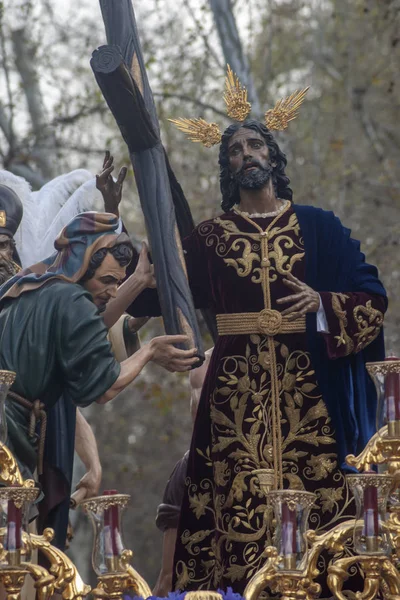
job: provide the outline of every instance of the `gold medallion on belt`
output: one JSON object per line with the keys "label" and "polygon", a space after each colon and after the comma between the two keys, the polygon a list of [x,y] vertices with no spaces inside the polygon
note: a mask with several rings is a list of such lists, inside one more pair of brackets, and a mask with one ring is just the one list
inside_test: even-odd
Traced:
{"label": "gold medallion on belt", "polygon": [[280,332],[282,324],[282,315],[279,311],[272,309],[263,309],[258,315],[257,319],[257,323],[260,333],[270,336],[275,336]]}

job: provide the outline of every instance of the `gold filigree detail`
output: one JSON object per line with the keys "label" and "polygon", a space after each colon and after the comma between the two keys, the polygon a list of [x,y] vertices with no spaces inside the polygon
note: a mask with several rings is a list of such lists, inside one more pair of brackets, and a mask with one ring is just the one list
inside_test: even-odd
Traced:
{"label": "gold filigree detail", "polygon": [[[12,500],[17,508],[21,508],[27,502],[31,503],[35,501],[39,494],[39,489],[34,487],[24,487],[0,487],[0,501],[8,500]],[[33,481],[32,479],[27,481]]]}
{"label": "gold filigree detail", "polygon": [[283,130],[287,128],[289,122],[297,118],[299,109],[302,104],[309,89],[309,87],[301,90],[297,90],[290,95],[278,101],[273,109],[266,111],[265,116],[265,123],[268,129],[273,130]]}
{"label": "gold filigree detail", "polygon": [[201,118],[194,118],[190,119],[186,118],[180,118],[176,119],[168,119],[176,125],[179,130],[186,134],[190,141],[201,143],[207,148],[209,148],[220,143],[222,134],[218,125],[214,122],[210,123]]}
{"label": "gold filigree detail", "polygon": [[391,475],[374,473],[364,473],[360,474],[349,474],[345,476],[347,480],[350,488],[352,491],[356,486],[360,486],[363,489],[370,487],[375,487],[381,489],[383,494],[391,489],[393,484],[393,479]]}
{"label": "gold filigree detail", "polygon": [[0,227],[5,227],[6,225],[6,212],[4,210],[0,210]]}
{"label": "gold filigree detail", "polygon": [[393,598],[398,598],[400,593],[400,575],[395,567],[386,556],[360,555],[340,558],[328,567],[328,575],[327,580],[328,586],[332,593],[334,598],[341,600],[348,600],[348,594],[342,591],[344,582],[348,579],[349,573],[352,566],[359,564],[364,574],[364,589],[359,591],[357,597],[366,600],[374,600],[378,595],[381,589],[385,591],[382,597]]}
{"label": "gold filigree detail", "polygon": [[350,297],[345,294],[341,293],[332,293],[332,308],[339,322],[340,331],[340,335],[334,337],[337,341],[337,347],[344,345],[345,347],[345,356],[349,355],[354,349],[354,344],[350,336],[346,333],[346,328],[348,324],[346,313],[342,306],[346,301]]}
{"label": "gold filigree detail", "polygon": [[364,348],[378,336],[383,323],[384,317],[380,311],[372,307],[372,301],[368,300],[365,305],[359,305],[354,308],[353,315],[358,328],[358,333],[354,334],[358,341],[356,351],[357,352]]}
{"label": "gold filigree detail", "polygon": [[8,486],[13,484],[24,485],[24,480],[21,473],[19,468],[17,462],[12,453],[4,444],[0,443],[0,483]]}
{"label": "gold filigree detail", "polygon": [[275,507],[281,504],[286,504],[291,511],[295,511],[298,505],[304,508],[311,508],[314,504],[317,497],[314,493],[305,491],[291,490],[275,490],[268,493],[268,498],[272,506]]}
{"label": "gold filigree detail", "polygon": [[7,600],[20,600],[21,596],[21,591],[24,584],[25,578],[28,572],[24,564],[17,566],[2,566],[0,570],[0,581],[4,586]]}
{"label": "gold filigree detail", "polygon": [[400,373],[400,360],[389,360],[385,361],[366,363],[366,369],[370,375],[381,375],[385,376],[389,373]]}
{"label": "gold filigree detail", "polygon": [[113,495],[108,495],[93,497],[88,500],[83,501],[80,505],[84,510],[90,511],[97,514],[113,506],[119,506],[123,508],[127,505],[130,499],[130,495],[124,494],[111,494]]}
{"label": "gold filigree detail", "polygon": [[0,384],[4,384],[10,386],[14,383],[16,375],[16,373],[11,371],[4,370],[0,370]]}
{"label": "gold filigree detail", "polygon": [[225,92],[223,97],[227,108],[227,115],[231,118],[238,121],[245,121],[251,110],[251,105],[247,99],[247,91],[245,87],[241,85],[236,74],[234,74],[230,66],[227,64],[227,73],[225,81]]}

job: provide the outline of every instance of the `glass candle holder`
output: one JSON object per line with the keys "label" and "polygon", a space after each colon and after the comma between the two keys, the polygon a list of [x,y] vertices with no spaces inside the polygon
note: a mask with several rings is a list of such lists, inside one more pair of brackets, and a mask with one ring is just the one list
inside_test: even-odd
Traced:
{"label": "glass candle holder", "polygon": [[[346,477],[350,489],[355,497],[356,505],[356,516],[357,522],[354,531],[354,547],[357,553],[362,554],[389,554],[391,550],[390,538],[385,525],[387,510],[388,498],[393,482],[391,475],[380,474],[372,472],[364,472],[366,473],[347,475]],[[362,520],[362,526],[359,525]]]}
{"label": "glass candle holder", "polygon": [[5,407],[5,402],[8,390],[13,383],[15,379],[16,374],[10,371],[0,370],[0,443],[6,444],[7,438],[7,425]]}
{"label": "glass candle holder", "polygon": [[274,510],[276,522],[276,528],[274,536],[274,544],[281,559],[279,563],[280,570],[297,571],[302,571],[306,565],[308,549],[305,535],[308,528],[308,521],[310,510],[317,496],[310,492],[294,490],[279,490],[268,492],[268,498]]}
{"label": "glass candle holder", "polygon": [[35,487],[25,487],[16,485],[11,487],[0,487],[0,540],[4,548],[7,552],[4,559],[3,564],[10,566],[16,566],[23,562],[29,562],[31,555],[31,546],[29,542],[29,518],[31,505],[37,498],[39,494],[39,489]]}
{"label": "glass candle holder", "polygon": [[387,425],[387,436],[393,438],[400,438],[400,358],[393,356],[389,356],[383,361],[379,362],[367,363],[366,367],[368,372],[373,380],[377,391],[378,402],[377,406],[376,423],[377,431],[380,431],[383,426]]}
{"label": "glass candle holder", "polygon": [[122,565],[120,559],[125,548],[122,537],[121,520],[122,511],[126,506],[130,498],[130,495],[118,494],[116,490],[106,490],[101,496],[82,502],[82,507],[87,511],[93,526],[94,532],[94,536],[92,556],[92,562],[93,568],[97,575],[103,575],[109,573],[124,572],[126,567]]}

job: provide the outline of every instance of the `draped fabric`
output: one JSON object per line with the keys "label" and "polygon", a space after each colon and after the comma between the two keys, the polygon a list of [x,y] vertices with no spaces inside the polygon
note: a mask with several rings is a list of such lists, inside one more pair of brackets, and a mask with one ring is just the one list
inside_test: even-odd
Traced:
{"label": "draped fabric", "polygon": [[[91,257],[97,250],[130,240],[125,234],[117,235],[118,218],[106,213],[85,213],[75,217],[62,231],[55,243],[56,253],[44,261],[24,270],[3,285],[0,291],[0,368],[15,371],[17,375],[12,390],[32,402],[38,399],[45,404],[47,416],[47,430],[44,459],[44,472],[41,482],[46,499],[40,504],[40,524],[54,527],[56,531],[55,543],[61,548],[65,544],[74,450],[76,406],[88,406],[112,386],[119,374],[120,368],[113,355],[107,337],[107,330],[90,294],[77,282],[86,271]],[[6,406],[9,436],[8,443],[15,454],[25,478],[33,476],[37,458],[37,437],[30,438],[28,433],[29,411],[8,399]]]}

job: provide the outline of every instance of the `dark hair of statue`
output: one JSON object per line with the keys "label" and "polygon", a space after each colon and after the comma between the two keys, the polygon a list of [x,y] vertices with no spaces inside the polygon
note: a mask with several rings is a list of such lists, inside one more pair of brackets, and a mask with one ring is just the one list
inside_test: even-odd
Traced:
{"label": "dark hair of statue", "polygon": [[229,141],[233,134],[242,127],[256,131],[264,138],[269,150],[269,159],[277,165],[273,168],[272,180],[277,198],[292,200],[292,191],[289,185],[290,181],[285,172],[285,168],[287,164],[286,156],[280,149],[277,143],[271,133],[265,125],[258,121],[251,119],[240,123],[235,123],[229,126],[225,131],[222,136],[219,155],[220,177],[220,187],[222,195],[222,200],[221,205],[224,212],[228,211],[236,204],[240,202],[239,186],[232,180],[230,168],[228,147]]}
{"label": "dark hair of statue", "polygon": [[133,257],[133,249],[131,245],[127,243],[121,243],[114,246],[100,249],[94,253],[89,262],[88,269],[79,282],[80,284],[93,278],[97,269],[100,267],[107,253],[111,253],[121,267],[127,266],[131,261]]}

